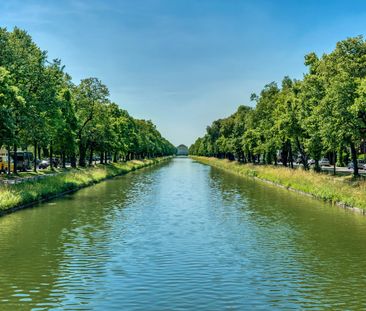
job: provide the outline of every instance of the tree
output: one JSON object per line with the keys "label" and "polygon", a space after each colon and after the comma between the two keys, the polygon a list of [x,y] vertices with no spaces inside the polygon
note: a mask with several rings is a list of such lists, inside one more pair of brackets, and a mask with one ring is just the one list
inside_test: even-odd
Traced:
{"label": "tree", "polygon": [[97,109],[108,102],[109,90],[99,79],[95,78],[82,79],[79,85],[75,89],[75,105],[74,109],[77,121],[77,134],[79,150],[79,166],[86,166],[86,157],[88,138],[92,129],[90,123],[93,119],[96,113]]}
{"label": "tree", "polygon": [[[4,67],[0,67],[0,135],[0,148],[3,144],[7,144],[8,154],[8,161],[10,161],[10,145],[16,144],[17,140],[17,135],[19,132],[19,125],[21,118],[21,112],[24,108],[24,99],[19,95],[19,91],[17,87],[13,85],[13,80],[10,75],[10,74]],[[10,165],[8,165],[8,173],[10,173]],[[16,167],[14,172],[16,174]]]}
{"label": "tree", "polygon": [[325,95],[320,103],[319,112],[322,116],[322,133],[324,140],[331,144],[331,147],[335,148],[337,144],[345,144],[350,147],[353,164],[353,172],[354,176],[358,176],[357,147],[358,143],[364,135],[365,123],[364,114],[360,108],[362,108],[362,81],[366,76],[366,44],[362,37],[354,37],[338,42],[334,51],[327,55],[323,56],[319,64],[319,74],[323,79],[325,87]]}

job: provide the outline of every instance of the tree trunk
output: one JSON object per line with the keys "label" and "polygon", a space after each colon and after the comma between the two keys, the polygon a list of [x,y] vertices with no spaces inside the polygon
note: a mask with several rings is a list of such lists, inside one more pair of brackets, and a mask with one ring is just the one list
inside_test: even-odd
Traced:
{"label": "tree trunk", "polygon": [[287,140],[283,145],[281,153],[281,157],[282,165],[286,167],[288,166],[288,160],[289,154],[290,142]]}
{"label": "tree trunk", "polygon": [[86,147],[81,141],[79,144],[79,166],[84,167],[86,166]]}
{"label": "tree trunk", "polygon": [[66,167],[66,156],[65,152],[62,152],[62,168],[65,169]]}
{"label": "tree trunk", "polygon": [[289,145],[289,150],[290,164],[291,169],[295,168],[294,167],[293,162],[293,156],[291,142]]}
{"label": "tree trunk", "polygon": [[17,170],[18,166],[17,151],[17,146],[18,145],[14,144],[14,150],[13,163],[14,161],[13,172],[15,176],[18,172],[18,168]]}
{"label": "tree trunk", "polygon": [[37,143],[38,142],[34,141],[34,169],[33,167],[34,172],[37,172]]}
{"label": "tree trunk", "polygon": [[54,170],[53,161],[53,146],[51,141],[50,145],[50,149],[49,151],[50,155],[49,160],[50,158],[50,168],[52,172]]}
{"label": "tree trunk", "polygon": [[76,168],[77,164],[76,166],[76,157],[75,152],[72,152],[70,159],[71,163],[71,167],[74,168]]}
{"label": "tree trunk", "polygon": [[92,143],[90,147],[89,162],[89,166],[92,166],[93,164],[93,146]]}
{"label": "tree trunk", "polygon": [[319,164],[319,159],[315,159],[315,165],[314,169],[316,172],[320,172],[321,170],[321,168]]}
{"label": "tree trunk", "polygon": [[338,166],[345,166],[344,162],[343,151],[343,146],[341,146],[338,151],[338,155],[337,159],[338,157],[337,163],[338,161]]}
{"label": "tree trunk", "polygon": [[357,152],[355,146],[353,142],[350,143],[351,154],[353,165],[353,174],[356,178],[357,177],[359,176],[358,165],[357,156]]}
{"label": "tree trunk", "polygon": [[334,150],[333,155],[333,175],[336,175],[336,153]]}
{"label": "tree trunk", "polygon": [[307,157],[305,152],[301,145],[301,144],[298,137],[296,138],[296,142],[299,152],[300,152],[301,160],[303,164],[305,170],[308,170],[309,168],[307,161]]}
{"label": "tree trunk", "polygon": [[10,147],[8,144],[7,148],[8,160],[8,170],[7,174],[10,175],[11,173],[11,162],[10,151]]}

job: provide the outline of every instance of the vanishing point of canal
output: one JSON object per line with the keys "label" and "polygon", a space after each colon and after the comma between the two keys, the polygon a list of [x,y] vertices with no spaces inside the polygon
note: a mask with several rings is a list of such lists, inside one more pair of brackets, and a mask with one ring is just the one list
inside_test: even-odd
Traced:
{"label": "vanishing point of canal", "polygon": [[109,180],[56,200],[0,218],[0,310],[248,310],[326,309],[333,310],[356,310],[366,308],[366,217],[359,216],[303,196],[233,175],[198,163],[186,158],[176,158],[169,162]]}

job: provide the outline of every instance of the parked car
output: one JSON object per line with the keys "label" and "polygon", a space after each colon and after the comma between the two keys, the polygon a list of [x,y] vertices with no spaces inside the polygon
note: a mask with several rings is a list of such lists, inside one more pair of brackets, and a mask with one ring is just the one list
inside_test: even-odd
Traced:
{"label": "parked car", "polygon": [[56,168],[60,165],[61,161],[60,158],[56,157],[54,157],[52,162],[54,167]]}
{"label": "parked car", "polygon": [[50,163],[48,160],[42,160],[39,164],[39,166],[38,164],[39,169],[44,169],[48,167],[49,167]]}
{"label": "parked car", "polygon": [[17,165],[17,169],[20,171],[26,171],[31,168],[32,160],[33,162],[33,155],[31,152],[25,151],[17,151],[16,154],[13,152],[10,153],[10,155],[14,163],[16,158]]}
{"label": "parked car", "polygon": [[319,161],[319,165],[322,166],[330,166],[330,162],[327,158],[323,158]]}
{"label": "parked car", "polygon": [[360,160],[362,159],[358,160],[358,165],[360,169],[364,169],[364,165],[366,165],[366,161],[364,160]]}
{"label": "parked car", "polygon": [[315,165],[315,162],[317,162],[313,159],[309,159],[308,161],[308,165],[311,166],[311,165]]}
{"label": "parked car", "polygon": [[[365,164],[366,166],[366,164],[365,160],[358,159],[357,161],[358,165],[358,168],[361,169],[366,169]],[[348,166],[347,164],[348,169],[353,169],[354,166],[352,161],[348,163]]]}

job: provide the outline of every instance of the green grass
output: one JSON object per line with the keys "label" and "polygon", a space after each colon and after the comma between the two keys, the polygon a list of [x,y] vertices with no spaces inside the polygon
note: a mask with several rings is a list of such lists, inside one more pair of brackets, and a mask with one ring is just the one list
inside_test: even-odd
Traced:
{"label": "green grass", "polygon": [[0,181],[5,180],[11,180],[15,179],[33,177],[40,176],[57,173],[65,172],[70,170],[70,168],[62,169],[64,168],[54,168],[54,170],[49,169],[51,168],[46,168],[48,169],[37,170],[37,172],[31,171],[23,172],[19,171],[17,175],[10,174],[10,175],[3,173],[0,174]]}
{"label": "green grass", "polygon": [[127,173],[134,170],[161,162],[169,157],[163,157],[161,158],[142,160],[135,160],[123,163],[116,163],[105,165],[98,165],[94,167],[71,169],[61,172],[54,176],[47,176],[39,180],[20,183],[21,184],[7,185],[0,185],[0,211],[5,211],[20,206],[48,198],[67,191],[76,189],[96,183],[108,178]]}
{"label": "green grass", "polygon": [[359,179],[355,179],[350,176],[334,176],[326,174],[321,174],[311,171],[307,171],[300,169],[292,169],[279,166],[244,164],[238,162],[205,157],[198,157],[194,156],[193,159],[205,164],[209,165],[229,171],[238,175],[249,177],[256,177],[260,179],[272,182],[279,185],[306,193],[323,200],[336,204],[344,204],[350,207],[355,207],[366,210],[366,181]]}

